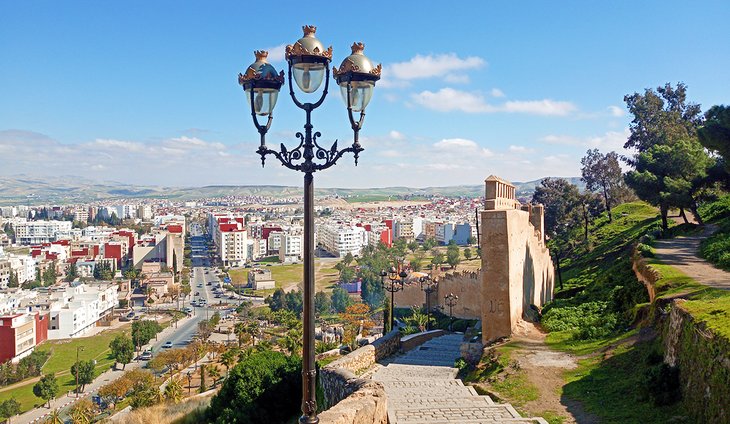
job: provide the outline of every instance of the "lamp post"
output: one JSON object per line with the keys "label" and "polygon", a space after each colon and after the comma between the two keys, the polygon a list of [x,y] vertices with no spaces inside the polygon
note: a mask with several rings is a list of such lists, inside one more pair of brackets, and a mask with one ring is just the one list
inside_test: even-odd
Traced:
{"label": "lamp post", "polygon": [[452,331],[453,317],[452,309],[456,304],[458,301],[458,296],[453,294],[454,293],[450,293],[444,296],[444,298],[445,303],[449,308],[449,314],[450,320],[449,327],[449,331]]}
{"label": "lamp post", "polygon": [[189,395],[190,397],[191,391],[191,386],[192,374],[189,370],[187,373],[188,387]]}
{"label": "lamp post", "polygon": [[430,295],[437,290],[438,284],[438,280],[429,276],[425,276],[420,278],[421,289],[425,292],[426,298],[426,306],[427,316],[426,331],[430,330],[430,314],[431,310],[430,301]]}
{"label": "lamp post", "polygon": [[[408,274],[404,269],[399,274],[394,266],[388,272],[382,270],[380,275],[382,287],[387,291],[391,293],[390,312],[390,330],[392,330],[394,326],[394,293],[404,289],[404,282]],[[385,278],[388,277],[389,284],[386,284]]]}
{"label": "lamp post", "polygon": [[[305,112],[304,134],[297,132],[298,145],[290,150],[282,143],[278,149],[272,149],[266,145],[265,138],[273,119],[272,114],[281,87],[285,82],[284,72],[277,73],[274,67],[267,62],[268,52],[255,51],[256,60],[238,79],[246,94],[254,124],[260,135],[260,145],[257,151],[260,155],[263,167],[266,156],[272,155],[286,168],[304,173],[304,275],[303,312],[303,384],[302,415],[298,421],[303,424],[315,424],[319,422],[316,412],[316,373],[314,355],[314,252],[313,173],[333,166],[345,153],[352,152],[357,166],[359,154],[363,149],[359,142],[359,131],[362,127],[366,108],[371,98],[375,82],[380,79],[381,65],[375,66],[363,53],[364,46],[361,42],[352,45],[352,54],[345,59],[339,69],[333,66],[332,71],[346,103],[349,120],[354,136],[352,145],[339,150],[337,140],[329,147],[322,147],[318,142],[321,132],[312,132],[311,113],[323,103],[328,92],[330,72],[329,66],[332,59],[332,48],[325,49],[322,43],[315,37],[316,26],[303,26],[304,36],[293,44],[286,47],[285,55],[288,65],[288,83],[290,96],[296,106]],[[293,80],[303,93],[315,93],[324,81],[324,88],[318,100],[313,103],[299,101],[294,91]],[[259,124],[258,116],[266,118],[266,125]],[[356,121],[353,112],[361,114]]]}
{"label": "lamp post", "polygon": [[84,346],[77,346],[76,353],[75,371],[76,389],[76,398],[80,397],[79,396],[79,352],[84,350]]}

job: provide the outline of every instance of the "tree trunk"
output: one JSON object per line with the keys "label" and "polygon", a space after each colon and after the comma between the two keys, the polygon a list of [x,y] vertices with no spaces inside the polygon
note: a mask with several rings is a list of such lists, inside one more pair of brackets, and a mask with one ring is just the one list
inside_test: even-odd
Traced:
{"label": "tree trunk", "polygon": [[688,224],[689,222],[686,216],[685,210],[682,206],[680,209],[680,215],[683,219],[685,224]]}
{"label": "tree trunk", "polygon": [[603,193],[609,220],[609,222],[612,222],[611,207],[609,198],[608,194],[608,190],[604,187]]}
{"label": "tree trunk", "polygon": [[668,205],[664,204],[660,204],[660,209],[662,224],[662,230],[666,232],[667,230],[668,232],[668,222],[667,218],[668,212]]}
{"label": "tree trunk", "polygon": [[704,221],[703,221],[698,209],[697,203],[694,197],[692,197],[691,205],[690,208],[692,213],[695,217],[696,220],[699,225],[704,225]]}
{"label": "tree trunk", "polygon": [[563,284],[561,272],[560,263],[560,254],[559,251],[556,255],[556,260],[558,277],[560,289],[561,291],[563,288]]}
{"label": "tree trunk", "polygon": [[588,241],[589,229],[589,216],[587,212],[588,211],[584,212],[584,241]]}

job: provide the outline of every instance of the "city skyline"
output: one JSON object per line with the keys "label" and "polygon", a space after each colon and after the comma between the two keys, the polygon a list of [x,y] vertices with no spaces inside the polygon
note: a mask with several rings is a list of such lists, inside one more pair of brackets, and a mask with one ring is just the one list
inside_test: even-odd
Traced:
{"label": "city skyline", "polygon": [[[300,38],[302,24],[318,25],[317,38],[334,48],[333,65],[339,66],[353,41],[364,41],[366,55],[384,67],[361,134],[364,152],[356,169],[348,159],[316,178],[318,187],[444,186],[481,183],[489,173],[524,182],[545,176],[579,176],[580,159],[589,147],[622,152],[629,122],[622,96],[668,83],[686,82],[690,101],[702,104],[703,111],[729,97],[730,75],[719,71],[728,67],[730,48],[723,40],[723,23],[730,14],[729,4],[704,1],[702,8],[678,2],[621,3],[617,5],[566,3],[557,6],[531,2],[529,8],[476,4],[446,12],[378,2],[347,15],[325,3],[314,4],[297,19],[258,5],[244,7],[230,2],[213,9],[169,2],[108,5],[76,2],[64,6],[51,3],[3,4],[0,9],[5,19],[0,28],[0,52],[5,63],[0,68],[0,139],[1,175],[79,175],[90,179],[143,185],[184,186],[261,184],[300,185],[299,178],[272,162],[263,170],[255,151],[258,139],[235,76],[254,61],[253,50],[268,49],[270,62],[279,70],[284,69],[283,46]],[[345,109],[336,89],[332,89],[325,103],[312,119],[324,142],[352,140]],[[268,139],[269,145],[292,144],[305,119],[282,91]]]}

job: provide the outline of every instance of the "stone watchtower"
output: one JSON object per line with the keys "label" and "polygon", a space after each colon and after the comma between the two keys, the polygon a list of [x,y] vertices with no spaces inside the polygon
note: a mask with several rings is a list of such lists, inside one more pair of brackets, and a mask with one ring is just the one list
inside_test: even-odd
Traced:
{"label": "stone watchtower", "polygon": [[511,335],[519,319],[524,317],[524,312],[532,305],[540,307],[552,300],[554,284],[554,270],[551,258],[544,241],[544,210],[542,205],[522,205],[516,200],[516,187],[509,182],[495,176],[490,176],[485,180],[486,190],[485,209],[481,214],[482,231],[480,243],[482,255],[481,315],[482,319],[482,340],[486,344]]}

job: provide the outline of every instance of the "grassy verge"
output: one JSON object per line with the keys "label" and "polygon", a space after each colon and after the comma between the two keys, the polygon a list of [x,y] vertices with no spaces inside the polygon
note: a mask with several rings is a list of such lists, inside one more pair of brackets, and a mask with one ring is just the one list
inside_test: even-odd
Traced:
{"label": "grassy verge", "polygon": [[[75,387],[75,378],[70,372],[70,367],[76,360],[76,349],[81,346],[85,349],[79,352],[79,361],[93,359],[97,361],[95,369],[95,377],[112,367],[115,361],[110,357],[109,343],[117,335],[126,331],[131,331],[131,324],[126,324],[119,328],[105,331],[95,336],[75,339],[54,340],[45,342],[36,348],[40,351],[51,351],[51,356],[42,369],[42,374],[55,373],[59,383],[61,394]],[[25,412],[44,402],[32,393],[33,382],[28,382],[28,384],[22,385],[14,389],[0,392],[0,402],[15,397],[21,404],[21,410]]]}
{"label": "grassy verge", "polygon": [[684,416],[681,404],[666,406],[655,406],[649,399],[645,382],[648,356],[658,348],[653,341],[632,345],[631,343],[619,344],[611,352],[593,356],[579,361],[579,367],[565,373],[567,383],[563,388],[563,395],[581,402],[586,411],[601,417],[603,423],[660,423],[673,422],[671,418]]}

